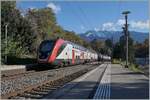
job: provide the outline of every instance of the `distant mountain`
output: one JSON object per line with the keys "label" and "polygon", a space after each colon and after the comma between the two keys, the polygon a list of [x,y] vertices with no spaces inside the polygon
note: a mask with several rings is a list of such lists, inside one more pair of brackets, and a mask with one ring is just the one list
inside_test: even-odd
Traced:
{"label": "distant mountain", "polygon": [[[114,42],[120,41],[119,40],[119,38],[124,34],[120,31],[98,31],[90,30],[92,31],[88,31],[84,33],[82,33],[81,32],[80,37],[87,41],[91,41],[95,39],[104,40],[108,39],[112,39],[113,37]],[[141,32],[130,31],[130,36],[134,39],[132,40],[137,41],[141,43],[142,42],[147,38],[149,38],[149,33],[145,33]]]}

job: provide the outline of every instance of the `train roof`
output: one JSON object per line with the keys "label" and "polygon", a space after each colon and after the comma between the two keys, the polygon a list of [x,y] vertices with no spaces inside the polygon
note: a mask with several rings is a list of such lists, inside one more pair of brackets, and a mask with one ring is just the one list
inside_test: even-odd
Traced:
{"label": "train roof", "polygon": [[[79,49],[83,51],[91,52],[96,53],[96,51],[88,49],[80,45],[67,40],[61,39],[63,40],[67,43],[72,44],[74,48]],[[46,41],[58,41],[56,40],[60,39],[62,38],[57,38],[57,39],[43,40]]]}

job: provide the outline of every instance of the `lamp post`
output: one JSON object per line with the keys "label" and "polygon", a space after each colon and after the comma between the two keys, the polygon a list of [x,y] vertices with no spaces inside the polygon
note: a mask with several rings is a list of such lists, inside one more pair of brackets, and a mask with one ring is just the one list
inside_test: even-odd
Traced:
{"label": "lamp post", "polygon": [[128,68],[128,24],[127,20],[128,18],[128,14],[131,12],[129,11],[125,11],[121,13],[124,15],[125,15],[125,24],[124,28],[126,39],[126,63],[125,68]]}

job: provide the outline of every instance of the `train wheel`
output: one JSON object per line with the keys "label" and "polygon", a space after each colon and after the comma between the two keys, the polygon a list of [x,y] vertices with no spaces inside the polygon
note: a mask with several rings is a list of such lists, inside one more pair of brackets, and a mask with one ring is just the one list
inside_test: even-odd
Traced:
{"label": "train wheel", "polygon": [[65,62],[65,66],[66,68],[69,64],[69,62]]}
{"label": "train wheel", "polygon": [[64,67],[64,63],[62,63],[61,62],[60,67]]}
{"label": "train wheel", "polygon": [[53,67],[56,69],[61,67],[57,65]]}
{"label": "train wheel", "polygon": [[69,64],[66,66],[70,66],[70,62],[68,60],[67,64]]}

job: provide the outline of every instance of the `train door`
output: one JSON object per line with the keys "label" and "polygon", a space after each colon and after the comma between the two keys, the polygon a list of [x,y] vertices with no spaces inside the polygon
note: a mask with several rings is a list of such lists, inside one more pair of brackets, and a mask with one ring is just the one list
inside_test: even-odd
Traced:
{"label": "train door", "polygon": [[75,62],[75,52],[76,51],[72,50],[72,64],[76,63]]}

